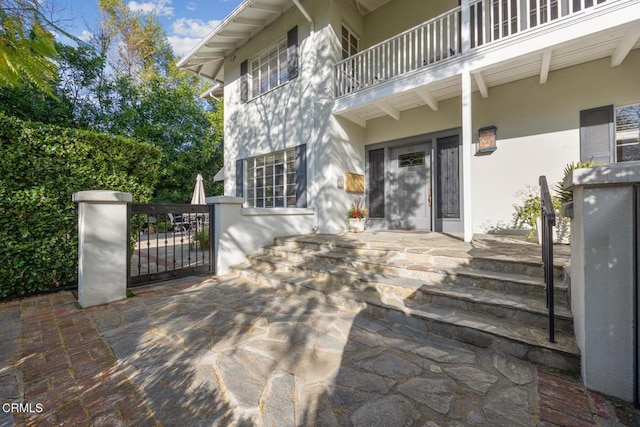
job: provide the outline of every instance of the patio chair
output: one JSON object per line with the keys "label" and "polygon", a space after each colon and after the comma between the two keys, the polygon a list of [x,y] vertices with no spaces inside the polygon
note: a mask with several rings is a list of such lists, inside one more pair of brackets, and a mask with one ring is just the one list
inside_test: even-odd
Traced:
{"label": "patio chair", "polygon": [[180,232],[184,232],[188,230],[190,226],[189,220],[188,218],[184,219],[182,214],[175,214],[169,213],[168,216],[171,222],[172,226],[174,230]]}

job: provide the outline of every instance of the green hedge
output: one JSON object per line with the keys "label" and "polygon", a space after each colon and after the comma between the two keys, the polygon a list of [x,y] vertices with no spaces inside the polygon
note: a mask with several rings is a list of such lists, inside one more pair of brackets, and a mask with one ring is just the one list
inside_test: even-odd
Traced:
{"label": "green hedge", "polygon": [[0,114],[0,297],[29,294],[77,283],[77,206],[72,201],[72,194],[77,191],[103,189],[131,192],[135,201],[144,202],[150,200],[159,170],[161,152],[153,146],[126,138],[107,135],[97,132],[63,128],[31,122],[26,122]]}

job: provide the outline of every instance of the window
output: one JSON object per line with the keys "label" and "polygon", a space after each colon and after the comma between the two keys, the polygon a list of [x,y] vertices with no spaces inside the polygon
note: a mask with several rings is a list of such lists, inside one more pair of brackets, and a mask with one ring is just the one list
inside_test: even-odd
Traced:
{"label": "window", "polygon": [[402,167],[421,166],[425,164],[425,152],[414,152],[410,153],[402,154],[398,155],[398,167]]}
{"label": "window", "polygon": [[240,65],[240,71],[241,75],[240,84],[240,103],[246,103],[250,98],[254,98],[281,85],[298,77],[298,27],[296,26],[287,32],[287,36],[252,60],[244,60]]}
{"label": "window", "polygon": [[286,150],[247,159],[247,207],[265,208],[284,207],[296,207],[297,202],[296,183],[296,148]]}
{"label": "window", "polygon": [[640,104],[633,105],[615,108],[615,130],[616,152],[618,162],[629,161],[635,161],[640,160]]}
{"label": "window", "polygon": [[359,41],[357,37],[347,28],[343,24],[342,29],[342,35],[341,39],[342,51],[342,59],[345,59],[359,52]]}
{"label": "window", "polygon": [[251,97],[255,97],[279,86],[289,80],[287,54],[287,40],[283,39],[274,46],[256,58],[250,61],[251,89]]}

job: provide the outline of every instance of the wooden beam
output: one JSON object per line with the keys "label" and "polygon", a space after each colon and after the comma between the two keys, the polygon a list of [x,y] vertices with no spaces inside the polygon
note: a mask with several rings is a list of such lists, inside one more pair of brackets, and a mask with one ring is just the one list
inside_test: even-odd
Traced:
{"label": "wooden beam", "polygon": [[282,12],[280,7],[270,5],[257,3],[254,3],[249,6],[250,9],[253,9],[270,13],[279,14]]}
{"label": "wooden beam", "polygon": [[205,45],[205,49],[201,49],[202,51],[206,51],[206,49],[216,49],[214,50],[223,49],[235,49],[237,44],[233,43],[228,43],[214,42],[210,42]]}
{"label": "wooden beam", "polygon": [[635,44],[640,37],[640,25],[636,25],[628,29],[627,31],[620,41],[614,53],[611,57],[611,68],[620,65],[624,60]]}
{"label": "wooden beam", "polygon": [[400,120],[400,114],[399,110],[398,110],[390,104],[388,102],[381,100],[382,101],[377,101],[373,103],[381,110],[396,120]]}
{"label": "wooden beam", "polygon": [[478,73],[473,73],[473,75],[475,79],[482,97],[484,98],[488,98],[489,94],[488,93],[488,87],[486,82],[481,72],[476,72]]}
{"label": "wooden beam", "polygon": [[429,90],[425,88],[417,88],[416,90],[415,88],[415,93],[434,111],[438,111],[438,102],[437,100]]}
{"label": "wooden beam", "polygon": [[540,84],[544,84],[547,82],[550,66],[550,64],[552,56],[552,50],[548,50],[544,52],[543,51],[542,60],[540,74]]}
{"label": "wooden beam", "polygon": [[216,34],[216,37],[228,38],[237,39],[244,39],[249,37],[249,34],[247,33],[232,31],[221,31],[220,33]]}
{"label": "wooden beam", "polygon": [[220,72],[224,65],[224,60],[220,60],[218,64],[215,65],[215,67],[212,71],[211,75],[211,79],[215,80],[216,79],[219,72]]}
{"label": "wooden beam", "polygon": [[349,112],[343,112],[339,114],[339,115],[352,122],[364,128],[366,128],[366,120],[365,120],[361,117],[356,115],[356,114]]}
{"label": "wooden beam", "polygon": [[189,65],[204,64],[209,63],[215,61],[221,61],[225,58],[222,56],[214,57],[194,56],[189,60],[187,64]]}
{"label": "wooden beam", "polygon": [[253,27],[261,27],[265,24],[263,20],[253,19],[242,18],[238,17],[240,18],[234,18],[232,22],[236,24]]}

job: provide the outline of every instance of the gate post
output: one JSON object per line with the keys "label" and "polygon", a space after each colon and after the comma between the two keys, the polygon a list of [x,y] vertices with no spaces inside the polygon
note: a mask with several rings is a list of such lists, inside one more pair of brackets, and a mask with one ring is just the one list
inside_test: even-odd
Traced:
{"label": "gate post", "polygon": [[210,249],[212,252],[211,270],[214,275],[223,275],[228,273],[230,266],[242,262],[245,258],[245,254],[239,246],[237,241],[229,235],[229,230],[242,219],[242,205],[245,199],[231,196],[217,196],[215,197],[207,197],[206,201],[211,210],[210,227],[211,234]]}
{"label": "gate post", "polygon": [[102,304],[126,298],[126,290],[128,273],[128,225],[127,204],[132,201],[132,195],[128,193],[103,190],[81,191],[73,194],[73,201],[78,203],[78,301],[83,308]]}
{"label": "gate post", "polygon": [[636,323],[637,291],[636,274],[638,261],[635,254],[637,212],[635,212],[634,185],[640,182],[640,166],[635,162],[624,162],[616,164],[575,170],[564,180],[564,188],[573,190],[573,217],[571,221],[571,286],[570,295],[576,341],[581,350],[583,382],[587,388],[631,402],[635,400],[634,381],[638,367],[635,357],[638,330]]}

